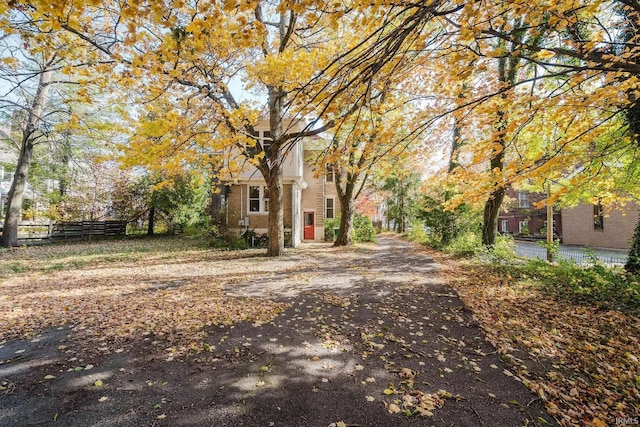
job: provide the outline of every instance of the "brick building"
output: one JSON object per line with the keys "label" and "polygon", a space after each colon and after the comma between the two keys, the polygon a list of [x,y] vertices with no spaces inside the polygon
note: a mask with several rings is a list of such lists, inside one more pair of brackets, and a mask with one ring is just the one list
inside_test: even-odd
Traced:
{"label": "brick building", "polygon": [[[546,235],[547,216],[546,207],[543,201],[546,197],[544,193],[537,193],[517,190],[509,186],[506,196],[508,201],[504,204],[503,211],[499,214],[498,221],[498,232],[505,234],[510,234],[516,236],[525,236],[542,237]],[[553,214],[554,230],[554,236],[562,236],[562,223],[560,211],[554,210]]]}
{"label": "brick building", "polygon": [[631,239],[638,221],[638,210],[640,206],[636,203],[630,203],[626,205],[613,208],[600,205],[582,203],[572,208],[562,210],[563,234],[563,243],[576,245],[607,248],[629,249]]}

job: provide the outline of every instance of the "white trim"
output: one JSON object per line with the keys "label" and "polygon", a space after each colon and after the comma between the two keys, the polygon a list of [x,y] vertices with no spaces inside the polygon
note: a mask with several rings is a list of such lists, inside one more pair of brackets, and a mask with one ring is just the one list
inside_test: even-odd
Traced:
{"label": "white trim", "polygon": [[[509,221],[508,219],[505,219],[501,220],[501,232],[505,233],[508,232],[509,232]],[[506,224],[506,228],[505,226]]]}
{"label": "white trim", "polygon": [[[267,208],[268,199],[265,199],[264,195],[266,186],[265,184],[253,184],[249,183],[251,184],[247,184],[248,189],[247,194],[247,215],[268,215],[269,212]],[[258,211],[251,211],[251,201],[256,199],[255,197],[251,198],[251,187],[258,187]]]}
{"label": "white trim", "polygon": [[521,234],[524,227],[527,227],[528,229],[528,222],[530,221],[519,221],[518,228],[519,235],[520,234]]}
{"label": "white trim", "polygon": [[525,192],[518,192],[518,207],[520,208],[527,209],[531,207],[530,202],[529,193]]}

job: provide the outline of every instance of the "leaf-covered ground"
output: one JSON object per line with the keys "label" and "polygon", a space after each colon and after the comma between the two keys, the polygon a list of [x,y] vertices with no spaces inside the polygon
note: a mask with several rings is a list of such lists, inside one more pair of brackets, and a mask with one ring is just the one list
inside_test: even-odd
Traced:
{"label": "leaf-covered ground", "polygon": [[203,337],[204,327],[216,324],[270,319],[286,306],[263,299],[256,299],[248,305],[240,298],[222,294],[220,282],[233,280],[233,268],[221,269],[212,263],[218,261],[229,262],[241,255],[247,258],[259,257],[259,253],[212,252],[193,248],[193,242],[177,239],[152,240],[113,241],[99,243],[21,248],[4,252],[0,267],[5,276],[0,293],[0,312],[2,316],[0,327],[0,342],[21,337],[29,339],[44,328],[70,324],[73,337],[83,343],[83,351],[93,351],[106,346],[99,344],[123,342],[142,336],[162,337],[167,343],[175,343],[181,347],[196,345]]}
{"label": "leaf-covered ground", "polygon": [[216,252],[179,239],[163,239],[27,248],[1,252],[0,268],[0,425],[131,426],[149,425],[398,426],[486,426],[555,425],[540,400],[522,385],[524,377],[503,360],[486,340],[474,317],[450,288],[443,285],[432,258],[410,244],[396,239],[380,238],[380,244],[338,249],[325,244],[307,245],[275,260],[262,257],[260,251]]}
{"label": "leaf-covered ground", "polygon": [[492,267],[454,258],[435,252],[428,251],[440,265],[440,275],[446,283],[455,289],[480,323],[491,341],[503,356],[514,366],[526,385],[544,401],[549,412],[565,426],[597,426],[637,424],[640,414],[640,319],[634,315],[556,300],[540,292],[538,284],[522,279],[517,279]]}

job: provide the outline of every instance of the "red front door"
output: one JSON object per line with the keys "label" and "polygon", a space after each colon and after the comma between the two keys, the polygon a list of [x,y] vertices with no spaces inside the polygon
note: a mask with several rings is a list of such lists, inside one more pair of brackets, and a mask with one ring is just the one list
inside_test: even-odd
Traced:
{"label": "red front door", "polygon": [[304,212],[304,240],[314,240],[314,221],[315,213],[313,212]]}

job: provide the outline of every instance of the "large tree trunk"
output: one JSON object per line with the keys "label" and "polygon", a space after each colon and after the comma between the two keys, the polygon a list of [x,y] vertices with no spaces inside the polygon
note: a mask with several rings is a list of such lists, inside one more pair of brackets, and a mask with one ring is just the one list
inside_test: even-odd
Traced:
{"label": "large tree trunk", "polygon": [[267,184],[269,193],[268,239],[267,256],[273,257],[282,255],[284,252],[284,219],[283,196],[283,173],[279,162],[274,161]]}
{"label": "large tree trunk", "polygon": [[[336,182],[337,194],[341,205],[340,209],[341,213],[340,218],[340,222],[338,234],[333,246],[348,246],[353,244],[353,222],[355,211],[355,201],[354,194],[355,184],[348,179],[343,190],[340,186],[340,180],[339,178],[335,180]],[[336,177],[339,177],[340,173],[336,173]]]}
{"label": "large tree trunk", "polygon": [[485,204],[483,217],[482,240],[482,244],[486,246],[493,246],[495,242],[497,230],[497,225],[499,213],[506,191],[504,187],[499,187],[493,191]]}
{"label": "large tree trunk", "polygon": [[[495,175],[490,179],[495,180],[495,187],[491,192],[485,204],[483,217],[482,238],[482,244],[486,246],[494,246],[496,237],[498,217],[505,194],[507,184],[502,179],[502,174],[504,169],[505,159],[506,137],[505,133],[509,118],[506,110],[497,110],[496,128],[494,140],[496,147],[490,158],[490,172]],[[507,84],[511,86],[515,85],[518,61],[517,57],[499,58],[498,71],[499,81]],[[500,96],[503,100],[507,99],[506,92]]]}
{"label": "large tree trunk", "polygon": [[[284,254],[284,240],[283,173],[282,167],[285,155],[282,145],[284,106],[284,99],[285,93],[281,87],[269,87],[269,99],[270,131],[273,142],[261,162],[262,166],[260,169],[267,184],[269,195],[268,235],[267,256],[276,257]],[[281,38],[284,30],[284,14],[282,14],[280,20]]]}
{"label": "large tree trunk", "polygon": [[353,244],[353,223],[355,211],[355,201],[351,198],[345,198],[343,202],[341,197],[341,215],[338,235],[334,244],[334,246],[348,246]]}
{"label": "large tree trunk", "polygon": [[42,114],[48,98],[48,93],[52,75],[52,71],[45,68],[40,75],[38,88],[30,106],[26,123],[21,127],[22,133],[21,150],[18,159],[16,170],[8,196],[7,212],[5,218],[2,239],[2,246],[6,247],[17,246],[17,238],[18,226],[21,219],[22,211],[22,205],[35,143],[37,137],[36,133],[42,120]]}
{"label": "large tree trunk", "polygon": [[18,161],[17,169],[14,175],[8,196],[7,211],[5,219],[2,240],[2,246],[9,247],[18,245],[17,238],[18,227],[22,214],[22,208],[24,192],[27,184],[27,179],[30,167],[32,156],[33,146],[29,141],[23,142],[23,146]]}

